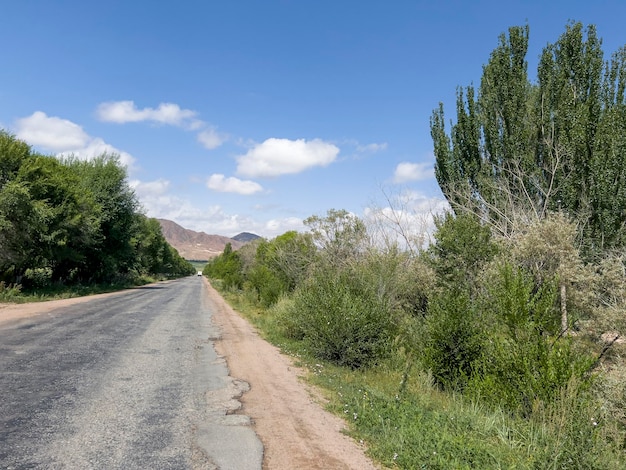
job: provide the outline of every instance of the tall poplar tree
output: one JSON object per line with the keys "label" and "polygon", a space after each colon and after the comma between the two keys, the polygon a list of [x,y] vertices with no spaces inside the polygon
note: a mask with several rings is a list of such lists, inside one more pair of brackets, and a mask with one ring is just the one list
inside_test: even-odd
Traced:
{"label": "tall poplar tree", "polygon": [[569,23],[557,42],[545,47],[539,61],[536,84],[528,80],[526,56],[529,38],[529,27],[513,27],[499,38],[499,43],[484,67],[478,94],[472,86],[457,91],[456,120],[447,133],[442,103],[432,114],[431,129],[436,159],[435,171],[440,187],[455,211],[474,213],[504,235],[510,235],[520,225],[544,218],[549,211],[562,210],[579,221],[587,250],[592,253],[608,248],[623,246],[626,241],[622,233],[626,215],[626,170],[626,104],[624,97],[626,78],[626,47],[613,55],[611,62],[604,62],[601,42],[593,25],[585,29],[581,23]]}

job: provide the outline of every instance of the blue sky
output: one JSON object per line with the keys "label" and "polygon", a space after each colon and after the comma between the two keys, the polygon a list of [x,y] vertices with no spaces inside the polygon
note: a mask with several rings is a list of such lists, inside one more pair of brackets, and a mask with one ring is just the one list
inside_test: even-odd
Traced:
{"label": "blue sky", "polygon": [[167,218],[191,229],[230,236],[246,230],[270,238],[292,229],[300,230],[305,217],[325,214],[328,209],[345,209],[365,218],[386,209],[388,199],[412,221],[427,223],[430,212],[442,209],[444,201],[434,178],[429,119],[433,109],[443,102],[449,119],[453,117],[456,87],[479,83],[482,69],[502,32],[515,25],[530,25],[529,74],[534,79],[537,57],[545,45],[558,39],[570,19],[596,25],[607,57],[626,43],[626,1],[393,1],[353,0],[135,1],[14,0],[3,3],[0,42],[3,46],[3,64],[0,68],[0,125],[46,154],[74,154],[86,159],[103,152],[118,153],[129,168],[129,178],[148,216]]}

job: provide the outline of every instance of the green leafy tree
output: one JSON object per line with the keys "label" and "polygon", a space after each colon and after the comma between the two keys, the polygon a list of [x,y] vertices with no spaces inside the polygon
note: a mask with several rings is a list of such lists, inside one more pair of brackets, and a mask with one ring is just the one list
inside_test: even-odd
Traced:
{"label": "green leafy tree", "polygon": [[31,148],[24,142],[16,138],[12,135],[3,130],[0,130],[0,190],[10,181],[14,180],[20,168],[24,162],[32,157]]}
{"label": "green leafy tree", "polygon": [[302,283],[306,277],[309,267],[317,255],[315,247],[310,234],[300,234],[294,231],[289,231],[269,241],[264,240],[255,245],[256,249],[254,262],[246,272],[247,279],[251,286],[255,289],[262,304],[266,306],[272,305],[283,295],[294,291],[296,287]]}
{"label": "green leafy tree", "polygon": [[536,85],[528,80],[526,56],[529,37],[529,27],[510,27],[508,36],[502,35],[483,70],[478,96],[471,86],[457,93],[457,119],[447,134],[442,103],[432,114],[431,125],[436,161],[436,176],[440,186],[456,213],[471,212],[504,236],[510,236],[530,221],[544,218],[551,211],[562,210],[579,220],[587,253],[591,255],[605,248],[618,247],[624,244],[623,228],[625,217],[626,193],[623,189],[626,110],[624,95],[626,80],[624,48],[615,54],[610,62],[604,62],[600,41],[593,26],[584,29],[581,23],[570,23],[556,43],[545,46],[538,67]]}
{"label": "green leafy tree", "polygon": [[156,218],[149,218],[141,214],[136,214],[136,227],[133,242],[137,256],[136,263],[136,270],[143,274],[173,277],[195,274],[195,268],[187,261],[182,258],[176,250],[167,241],[163,235],[160,223]]}
{"label": "green leafy tree", "polygon": [[455,215],[449,212],[436,218],[435,223],[437,229],[434,234],[434,242],[428,249],[429,261],[437,276],[438,282],[446,289],[470,291],[474,286],[474,282],[484,266],[491,261],[498,251],[498,247],[492,239],[491,231],[470,214]]}
{"label": "green leafy tree", "polygon": [[128,184],[126,170],[120,163],[118,157],[107,155],[103,155],[93,160],[87,161],[72,159],[66,162],[79,176],[81,187],[84,191],[91,192],[95,203],[99,237],[98,242],[91,246],[87,254],[88,263],[85,268],[86,274],[95,280],[114,280],[117,276],[128,274],[133,267],[136,254],[132,242],[137,228],[136,217],[139,205],[134,192]]}
{"label": "green leafy tree", "polygon": [[36,249],[37,231],[42,221],[40,204],[33,200],[26,184],[22,182],[12,181],[3,185],[0,191],[0,276],[5,277],[8,282],[15,282],[17,276],[21,276],[27,268],[33,258]]}
{"label": "green leafy tree", "polygon": [[52,274],[51,279],[57,281],[67,279],[72,270],[79,270],[86,262],[86,249],[94,244],[98,236],[98,230],[95,205],[90,192],[81,190],[79,177],[71,168],[61,163],[54,157],[37,156],[24,162],[17,173],[16,181],[24,183],[28,188],[30,197],[37,201],[40,219],[38,224],[33,225],[36,229],[36,237],[31,262],[33,267],[50,267]]}
{"label": "green leafy tree", "polygon": [[311,216],[304,220],[304,224],[308,227],[315,243],[327,261],[339,265],[347,263],[359,257],[368,247],[367,229],[361,219],[345,210],[329,209],[325,217]]}
{"label": "green leafy tree", "polygon": [[222,253],[208,262],[203,271],[204,275],[210,278],[221,279],[226,289],[242,289],[244,284],[243,265],[238,253],[232,249],[232,243],[227,243]]}

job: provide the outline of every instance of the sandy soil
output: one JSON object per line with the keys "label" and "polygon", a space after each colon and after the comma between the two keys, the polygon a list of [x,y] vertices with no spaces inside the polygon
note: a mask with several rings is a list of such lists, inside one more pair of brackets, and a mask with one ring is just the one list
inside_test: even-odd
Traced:
{"label": "sandy soil", "polygon": [[278,349],[260,338],[253,327],[233,310],[209,284],[205,279],[210,300],[215,306],[214,320],[222,332],[222,337],[216,343],[217,353],[225,357],[232,376],[247,381],[252,388],[242,396],[243,412],[253,419],[255,429],[265,447],[264,469],[334,469],[352,469],[367,470],[376,468],[366,456],[362,447],[342,432],[346,425],[341,419],[324,410],[320,395],[302,381],[304,371],[294,366],[290,358],[280,353]]}
{"label": "sandy soil", "polygon": [[[263,468],[267,470],[302,469],[338,470],[343,469],[374,470],[378,468],[365,456],[363,447],[341,432],[346,424],[339,418],[324,410],[321,395],[302,381],[304,371],[294,366],[290,358],[280,353],[278,349],[260,338],[254,328],[234,311],[210,285],[207,280],[203,278],[207,288],[207,300],[214,308],[214,322],[222,330],[221,338],[215,341],[217,352],[226,359],[232,377],[244,380],[250,384],[250,390],[240,398],[244,408],[238,411],[252,418],[254,428],[264,446],[264,459]],[[36,315],[45,315],[54,309],[90,300],[97,297],[116,295],[112,293],[80,298],[25,304],[0,304],[0,323],[20,320]]]}
{"label": "sandy soil", "polygon": [[0,324],[15,321],[19,321],[30,317],[47,314],[53,310],[99,298],[109,296],[119,295],[121,292],[112,292],[114,293],[97,294],[89,296],[41,302],[36,302],[20,304],[4,303],[0,303]]}

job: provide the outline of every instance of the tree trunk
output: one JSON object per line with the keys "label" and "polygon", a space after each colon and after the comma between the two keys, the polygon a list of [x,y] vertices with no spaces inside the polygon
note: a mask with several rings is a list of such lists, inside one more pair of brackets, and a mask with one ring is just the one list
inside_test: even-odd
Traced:
{"label": "tree trunk", "polygon": [[565,283],[560,283],[560,292],[561,314],[561,332],[564,333],[568,330],[568,326],[567,303],[567,298],[566,287]]}

